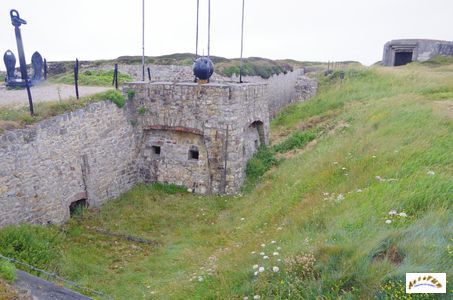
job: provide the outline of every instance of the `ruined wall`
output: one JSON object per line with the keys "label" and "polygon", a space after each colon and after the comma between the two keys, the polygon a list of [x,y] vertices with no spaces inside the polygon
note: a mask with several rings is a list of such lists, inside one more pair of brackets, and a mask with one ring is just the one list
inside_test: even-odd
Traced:
{"label": "ruined wall", "polygon": [[74,200],[87,199],[90,206],[98,206],[128,190],[135,184],[137,179],[136,164],[136,142],[133,128],[129,123],[125,110],[119,109],[112,102],[99,102],[79,110],[45,120],[24,129],[9,131],[0,136],[0,226],[24,222],[33,223],[61,223],[69,217],[69,206]]}
{"label": "ruined wall", "polygon": [[[186,180],[182,183],[200,193],[234,193],[238,191],[245,177],[245,168],[248,156],[246,143],[248,139],[245,133],[254,122],[259,122],[262,135],[262,143],[268,143],[269,119],[268,108],[265,96],[266,84],[218,84],[214,83],[203,85],[191,83],[144,83],[140,82],[127,84],[124,89],[126,95],[128,90],[135,91],[134,99],[128,102],[128,109],[132,112],[136,112],[135,117],[137,121],[139,132],[143,132],[143,139],[147,141],[149,147],[162,145],[162,151],[160,157],[154,158],[146,154],[142,154],[143,160],[140,164],[140,176],[145,182],[154,177],[149,171],[150,164],[157,169],[157,178],[165,182],[178,184],[192,172],[193,178]],[[189,161],[188,154],[190,147],[198,147],[200,156],[198,162]]]}

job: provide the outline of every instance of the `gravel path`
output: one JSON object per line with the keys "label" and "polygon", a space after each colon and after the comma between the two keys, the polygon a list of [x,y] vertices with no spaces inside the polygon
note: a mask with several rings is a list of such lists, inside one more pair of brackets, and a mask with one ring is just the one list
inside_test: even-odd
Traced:
{"label": "gravel path", "polygon": [[[38,86],[31,87],[31,91],[34,103],[41,102],[57,101],[62,100],[67,100],[71,98],[75,98],[75,89],[73,85],[57,84],[45,83]],[[7,90],[4,84],[0,84],[0,106],[28,106],[28,99],[26,90]],[[109,89],[108,87],[97,87],[79,86],[79,94],[81,97],[103,92]]]}

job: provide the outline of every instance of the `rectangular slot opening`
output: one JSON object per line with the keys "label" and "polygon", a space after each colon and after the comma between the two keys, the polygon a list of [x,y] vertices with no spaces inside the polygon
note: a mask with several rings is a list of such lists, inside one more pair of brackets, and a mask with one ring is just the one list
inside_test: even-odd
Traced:
{"label": "rectangular slot opening", "polygon": [[198,160],[199,158],[199,151],[197,150],[192,149],[190,150],[189,151],[189,160]]}
{"label": "rectangular slot opening", "polygon": [[153,156],[158,157],[156,156],[160,156],[161,152],[161,147],[159,146],[152,146],[152,152]]}

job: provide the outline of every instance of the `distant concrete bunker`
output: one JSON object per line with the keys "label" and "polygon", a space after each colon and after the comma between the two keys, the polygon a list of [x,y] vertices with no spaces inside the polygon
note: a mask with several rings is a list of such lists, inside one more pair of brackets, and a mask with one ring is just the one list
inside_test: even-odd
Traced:
{"label": "distant concrete bunker", "polygon": [[424,39],[401,39],[399,40],[393,40],[385,44],[382,64],[385,66],[400,66],[405,65],[413,61],[419,61],[421,62],[426,61],[438,55],[453,56],[453,42],[451,41],[430,40]]}

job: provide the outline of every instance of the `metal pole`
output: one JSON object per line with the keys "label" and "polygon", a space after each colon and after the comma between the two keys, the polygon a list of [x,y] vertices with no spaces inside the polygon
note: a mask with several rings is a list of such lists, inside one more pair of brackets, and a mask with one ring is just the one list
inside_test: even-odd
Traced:
{"label": "metal pole", "polygon": [[243,0],[242,7],[242,18],[241,35],[241,47],[240,64],[240,83],[243,83],[242,79],[243,65],[243,50],[244,32],[244,18],[245,4],[245,0]]}
{"label": "metal pole", "polygon": [[208,58],[210,58],[210,37],[211,21],[211,1],[209,0],[208,3]]}
{"label": "metal pole", "polygon": [[74,80],[75,86],[76,98],[79,99],[78,81],[79,62],[77,57],[76,60],[74,68]]}
{"label": "metal pole", "polygon": [[145,0],[142,0],[142,81],[145,81]]}
{"label": "metal pole", "polygon": [[149,66],[147,69],[148,74],[148,78],[151,83],[151,72]]}
{"label": "metal pole", "polygon": [[48,60],[44,59],[44,80],[47,80],[47,74],[48,70],[47,61]]}
{"label": "metal pole", "polygon": [[196,52],[195,59],[199,58],[198,57],[198,48],[199,32],[199,0],[197,0],[197,9],[196,26]]}

